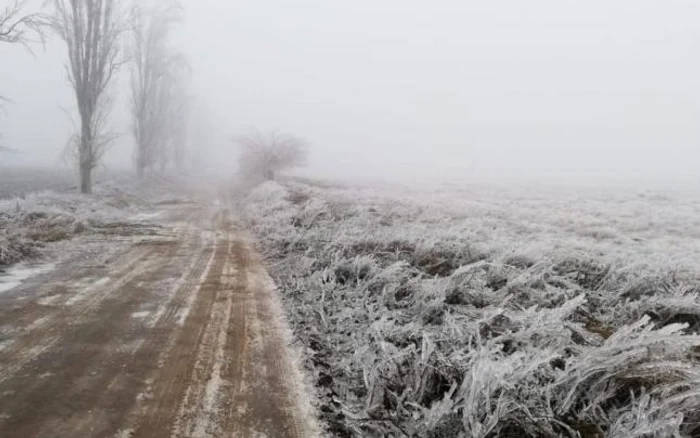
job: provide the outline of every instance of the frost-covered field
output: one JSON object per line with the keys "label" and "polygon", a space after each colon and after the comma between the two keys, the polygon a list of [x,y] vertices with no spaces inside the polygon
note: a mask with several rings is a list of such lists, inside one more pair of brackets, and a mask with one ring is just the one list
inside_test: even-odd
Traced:
{"label": "frost-covered field", "polygon": [[142,184],[127,175],[104,178],[95,187],[94,194],[84,195],[65,190],[58,186],[56,190],[46,190],[30,192],[0,200],[0,269],[28,258],[37,257],[45,246],[70,240],[81,235],[111,236],[128,236],[135,233],[142,234],[150,232],[145,228],[152,224],[140,224],[153,203],[171,201],[174,193],[185,193],[181,190],[172,190],[179,183],[165,178],[154,177]]}
{"label": "frost-covered field", "polygon": [[246,221],[254,228],[280,290],[318,392],[320,414],[332,436],[513,437],[660,437],[700,436],[700,194],[635,190],[583,190],[477,185],[425,188],[316,185],[298,182],[260,185],[244,198]]}

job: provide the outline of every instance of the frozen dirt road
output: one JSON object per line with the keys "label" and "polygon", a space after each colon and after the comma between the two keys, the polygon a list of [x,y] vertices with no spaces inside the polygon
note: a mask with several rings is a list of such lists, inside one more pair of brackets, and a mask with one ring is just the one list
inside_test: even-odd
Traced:
{"label": "frozen dirt road", "polygon": [[48,273],[36,277],[0,295],[0,437],[119,437],[308,437],[317,435],[315,424],[310,415],[298,371],[294,366],[287,348],[286,331],[274,286],[244,233],[236,228],[226,207],[190,206],[169,207],[158,236],[130,237],[129,243],[108,251],[96,243],[91,253],[86,249]]}

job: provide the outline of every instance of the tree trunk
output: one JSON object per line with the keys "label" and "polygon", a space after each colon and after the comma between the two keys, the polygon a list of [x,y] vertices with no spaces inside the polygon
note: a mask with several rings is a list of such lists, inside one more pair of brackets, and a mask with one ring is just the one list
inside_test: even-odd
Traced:
{"label": "tree trunk", "polygon": [[90,165],[86,165],[85,163],[81,163],[80,170],[80,191],[84,194],[88,194],[92,193],[92,169]]}
{"label": "tree trunk", "polygon": [[144,148],[140,145],[137,152],[136,167],[137,177],[139,181],[143,180],[145,173],[145,157]]}
{"label": "tree trunk", "polygon": [[93,165],[92,160],[94,144],[93,141],[93,135],[89,124],[90,116],[83,113],[81,117],[81,134],[79,154],[80,191],[84,194],[90,194],[92,191],[92,173]]}

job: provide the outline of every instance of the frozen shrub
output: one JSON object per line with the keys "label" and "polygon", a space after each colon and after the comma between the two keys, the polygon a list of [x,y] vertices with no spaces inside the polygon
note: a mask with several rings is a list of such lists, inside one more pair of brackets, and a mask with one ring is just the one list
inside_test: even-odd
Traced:
{"label": "frozen shrub", "polygon": [[3,233],[4,234],[0,234],[0,267],[9,265],[31,256],[37,251],[37,243],[22,237],[19,235]]}

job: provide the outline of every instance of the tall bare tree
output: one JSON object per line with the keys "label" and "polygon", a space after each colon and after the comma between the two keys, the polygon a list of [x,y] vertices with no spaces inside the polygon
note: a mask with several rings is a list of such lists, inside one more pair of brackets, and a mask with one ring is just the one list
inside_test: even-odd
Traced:
{"label": "tall bare tree", "polygon": [[277,172],[284,169],[296,167],[305,164],[308,144],[304,139],[288,134],[284,134],[273,131],[267,132],[254,131],[247,135],[239,138],[237,142],[241,148],[240,163],[241,171],[249,177],[273,180]]}
{"label": "tall bare tree", "polygon": [[187,128],[189,123],[188,118],[188,107],[190,98],[187,94],[189,79],[189,66],[182,55],[175,54],[169,58],[167,73],[161,83],[160,92],[161,96],[160,103],[162,118],[161,128],[162,132],[162,140],[160,150],[161,168],[166,168],[169,164],[173,164],[180,169],[184,163],[184,150],[186,142]]}
{"label": "tall bare tree", "polygon": [[133,24],[132,105],[133,131],[136,144],[135,163],[138,175],[142,178],[147,169],[159,164],[163,169],[171,161],[177,161],[177,149],[181,136],[181,130],[186,122],[182,118],[185,114],[186,100],[185,96],[189,67],[183,55],[170,46],[170,36],[173,26],[179,22],[181,8],[177,2],[169,1],[150,8],[140,8]]}
{"label": "tall bare tree", "polygon": [[121,36],[125,27],[126,13],[119,6],[119,0],[53,0],[55,8],[52,24],[54,28],[67,45],[68,53],[67,69],[70,83],[74,91],[80,122],[80,131],[72,136],[69,146],[76,153],[80,178],[80,191],[89,194],[92,190],[92,176],[95,169],[115,136],[107,131],[107,124],[112,104],[108,88],[121,64]]}

